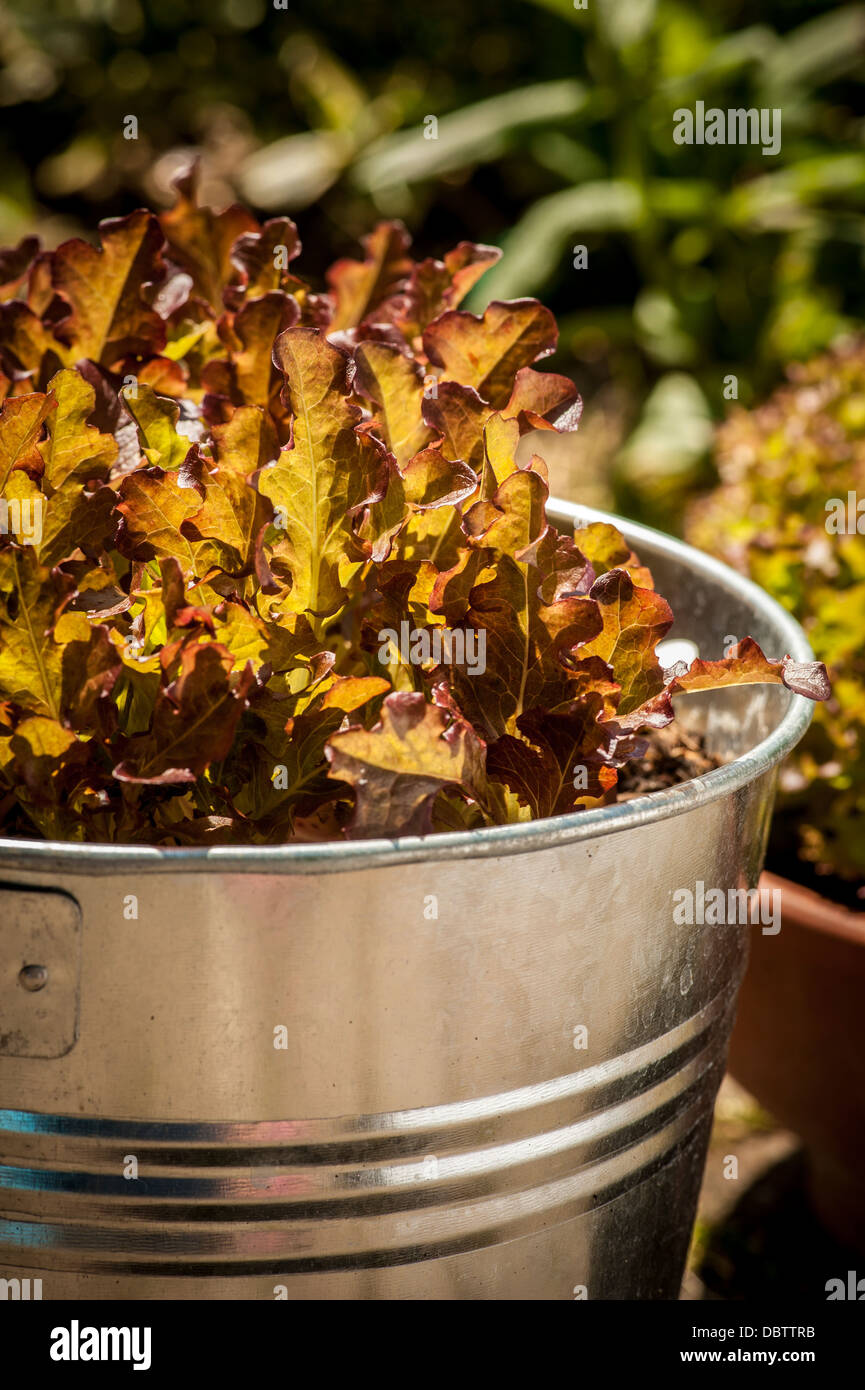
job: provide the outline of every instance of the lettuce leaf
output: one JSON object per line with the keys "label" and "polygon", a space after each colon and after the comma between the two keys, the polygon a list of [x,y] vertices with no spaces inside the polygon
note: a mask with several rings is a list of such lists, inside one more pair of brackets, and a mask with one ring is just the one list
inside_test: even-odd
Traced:
{"label": "lettuce leaf", "polygon": [[318,291],[297,276],[298,232],[285,217],[262,224],[238,206],[217,214],[197,204],[194,171],[178,179],[176,205],[158,218],[144,209],[101,226],[99,247],[75,239],[43,254],[31,238],[0,256],[0,807],[4,834],[165,844],[278,843],[297,838],[423,834],[564,814],[615,800],[619,770],[644,747],[644,734],[673,720],[673,696],[750,681],[773,682],[822,701],[830,693],[824,667],[768,659],[748,637],[728,657],[665,673],[655,652],[674,615],[614,525],[598,522],[564,535],[548,522],[546,465],[520,441],[578,428],[582,405],[570,380],[537,367],[557,346],[553,315],[535,300],[494,301],[480,317],[458,307],[499,252],[464,242],[442,258],[413,261],[405,228],[383,221],[366,239],[362,259],[337,262]]}

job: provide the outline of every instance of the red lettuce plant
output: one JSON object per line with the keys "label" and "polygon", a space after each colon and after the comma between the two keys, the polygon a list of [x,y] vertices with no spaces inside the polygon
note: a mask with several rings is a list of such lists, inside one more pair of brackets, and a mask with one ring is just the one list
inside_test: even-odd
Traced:
{"label": "red lettuce plant", "polygon": [[557,345],[554,318],[534,299],[492,303],[480,318],[457,306],[499,252],[463,242],[443,259],[413,262],[403,228],[383,223],[367,238],[363,259],[337,262],[316,294],[291,269],[300,247],[293,223],[280,217],[262,225],[236,205],[218,214],[196,206],[191,178],[183,179],[175,208],[158,217],[145,210],[101,225],[99,248],[75,239],[46,254],[31,239],[0,256],[0,522],[0,823],[6,833],[91,841],[265,842],[476,827],[562,813],[614,800],[618,769],[642,750],[639,733],[669,723],[674,693],[734,683],[772,681],[823,699],[826,671],[767,660],[749,639],[730,658],[665,675],[654,651],[673,615],[620,534],[604,523],[563,535],[546,521],[547,473],[539,456],[518,465],[518,441],[529,431],[576,429],[582,406],[570,380],[535,368]]}

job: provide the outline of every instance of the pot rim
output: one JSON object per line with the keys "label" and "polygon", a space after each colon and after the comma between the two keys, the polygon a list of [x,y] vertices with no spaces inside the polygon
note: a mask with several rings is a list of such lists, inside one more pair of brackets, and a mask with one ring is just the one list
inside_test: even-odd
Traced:
{"label": "pot rim", "polygon": [[[0,867],[19,871],[100,874],[123,872],[194,872],[298,873],[337,872],[437,860],[461,860],[524,853],[572,844],[667,819],[730,795],[771,769],[801,740],[813,716],[813,702],[793,694],[780,722],[763,741],[731,762],[687,782],[614,805],[510,825],[428,835],[349,841],[256,846],[177,847],[21,840],[0,837]],[[813,661],[813,652],[799,623],[758,586],[714,558],[662,532],[600,510],[550,498],[547,509],[552,524],[601,521],[613,524],[639,554],[642,545],[684,563],[749,606],[775,628],[789,655],[797,661]]]}
{"label": "pot rim", "polygon": [[856,911],[832,900],[793,879],[764,870],[759,883],[769,891],[776,890],[780,893],[783,915],[803,931],[814,932],[851,943],[861,948],[865,945],[865,909]]}

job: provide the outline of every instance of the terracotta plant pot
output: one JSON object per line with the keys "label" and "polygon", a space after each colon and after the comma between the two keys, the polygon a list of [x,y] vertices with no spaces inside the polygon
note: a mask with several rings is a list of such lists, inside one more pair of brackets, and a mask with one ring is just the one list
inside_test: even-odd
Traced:
{"label": "terracotta plant pot", "polygon": [[750,961],[741,991],[729,1057],[729,1070],[775,1118],[801,1136],[807,1150],[812,1200],[820,1219],[839,1240],[865,1250],[865,948],[865,913],[853,913],[786,879],[764,873],[760,886],[781,891],[782,927],[778,935],[766,935],[752,928]]}

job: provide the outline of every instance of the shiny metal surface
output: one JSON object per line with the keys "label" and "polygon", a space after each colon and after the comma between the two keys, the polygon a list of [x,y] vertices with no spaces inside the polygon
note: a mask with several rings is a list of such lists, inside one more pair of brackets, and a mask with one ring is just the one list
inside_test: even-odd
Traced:
{"label": "shiny metal surface", "polygon": [[[0,842],[0,936],[5,980],[29,962],[6,959],[12,892],[58,888],[79,904],[82,923],[78,1036],[63,1057],[0,1056],[0,1277],[42,1277],[44,1298],[575,1298],[676,1298],[695,1207],[711,1115],[751,927],[674,926],[671,895],[698,880],[720,888],[755,885],[762,861],[777,764],[808,726],[810,706],[782,689],[753,687],[690,698],[680,709],[733,762],[695,783],[601,811],[479,833],[340,845],[176,851]],[[676,631],[718,656],[725,636],[752,634],[772,654],[810,658],[802,631],[769,598],[713,561],[643,528],[623,526],[679,613]],[[23,1006],[51,1007],[54,963],[46,957],[47,984]],[[587,513],[556,503],[559,521]]]}

